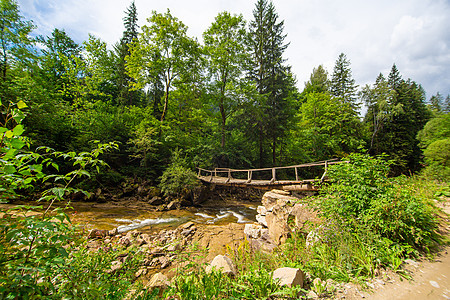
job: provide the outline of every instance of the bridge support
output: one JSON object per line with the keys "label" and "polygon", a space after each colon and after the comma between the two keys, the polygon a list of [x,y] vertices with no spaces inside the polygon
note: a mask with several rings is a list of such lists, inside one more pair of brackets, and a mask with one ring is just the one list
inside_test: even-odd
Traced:
{"label": "bridge support", "polygon": [[252,180],[252,172],[250,169],[248,172],[248,179],[246,183],[250,183]]}
{"label": "bridge support", "polygon": [[271,178],[270,183],[274,183],[276,180],[276,169],[274,168],[272,168],[272,180]]}

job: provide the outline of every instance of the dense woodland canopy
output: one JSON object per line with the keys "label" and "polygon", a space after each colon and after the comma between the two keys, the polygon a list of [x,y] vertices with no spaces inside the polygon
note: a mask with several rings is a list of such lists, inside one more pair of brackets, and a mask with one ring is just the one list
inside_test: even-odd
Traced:
{"label": "dense woodland canopy", "polygon": [[[345,156],[352,152],[365,151],[373,155],[385,153],[394,162],[393,173],[398,174],[419,171],[425,162],[441,176],[447,176],[448,156],[450,145],[448,118],[450,97],[437,94],[428,101],[420,84],[403,77],[394,63],[389,74],[380,74],[370,86],[358,87],[352,75],[350,60],[344,53],[338,56],[332,75],[321,66],[313,69],[310,78],[301,92],[284,53],[293,37],[284,32],[284,24],[271,1],[257,0],[251,20],[245,21],[243,16],[221,12],[204,32],[202,42],[187,35],[187,26],[170,12],[152,12],[150,16],[139,15],[133,2],[123,14],[124,30],[121,40],[109,46],[98,37],[91,36],[79,46],[63,29],[55,28],[51,35],[35,37],[32,33],[35,28],[31,20],[24,20],[15,0],[1,0],[0,15],[0,96],[3,107],[2,117],[8,105],[22,101],[28,105],[25,127],[32,148],[45,145],[61,151],[83,151],[91,148],[91,141],[109,142],[118,141],[121,149],[105,158],[112,169],[98,178],[98,182],[113,182],[125,176],[141,177],[157,184],[173,153],[181,150],[189,167],[226,167],[241,168],[296,164]],[[149,18],[143,27],[137,25],[138,18]],[[364,105],[368,112],[361,118],[360,113]]]}

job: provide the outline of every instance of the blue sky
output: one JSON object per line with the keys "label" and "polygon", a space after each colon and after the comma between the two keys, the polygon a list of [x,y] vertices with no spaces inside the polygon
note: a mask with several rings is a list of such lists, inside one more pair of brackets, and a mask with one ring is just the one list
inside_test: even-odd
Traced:
{"label": "blue sky", "polygon": [[[428,99],[438,91],[445,96],[450,93],[450,21],[450,0],[444,0],[312,0],[273,0],[280,19],[285,21],[286,41],[291,43],[285,54],[298,80],[298,88],[302,90],[314,67],[322,64],[331,75],[336,60],[341,52],[345,53],[351,64],[354,79],[360,87],[373,83],[380,72],[387,76],[394,62],[404,79],[409,78],[423,85]],[[24,18],[33,20],[37,27],[37,34],[49,35],[54,28],[64,29],[78,44],[87,39],[89,32],[111,45],[119,40],[122,34],[124,12],[132,0],[17,0]],[[169,8],[172,14],[189,27],[188,34],[202,40],[201,35],[210,25],[219,12],[226,10],[232,13],[242,14],[247,21],[252,20],[252,13],[256,0],[135,0],[140,25],[144,25],[153,10],[164,12]]]}

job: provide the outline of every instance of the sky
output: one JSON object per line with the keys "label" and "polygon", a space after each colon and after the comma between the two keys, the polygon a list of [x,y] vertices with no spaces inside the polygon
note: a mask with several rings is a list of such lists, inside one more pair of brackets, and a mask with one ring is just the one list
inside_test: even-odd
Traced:
{"label": "sky", "polygon": [[[331,76],[334,65],[340,53],[344,53],[351,64],[353,77],[360,88],[368,84],[373,84],[378,74],[382,73],[387,77],[394,62],[403,78],[409,78],[422,85],[426,92],[427,100],[439,91],[445,98],[450,92],[450,0],[272,0],[280,21],[284,21],[284,32],[287,36],[285,41],[290,43],[284,56],[297,78],[299,90],[303,90],[305,84],[314,68],[322,64]],[[54,28],[64,29],[71,38],[80,43],[88,39],[88,34],[92,34],[106,42],[111,46],[120,39],[124,30],[123,17],[132,0],[18,0],[22,16],[33,21],[37,28],[35,33],[46,36],[50,35]],[[188,26],[188,35],[195,37],[202,43],[202,34],[212,23],[219,12],[226,11],[235,14],[242,14],[248,22],[252,19],[252,13],[257,0],[135,0],[140,26],[147,24],[147,19],[154,10],[162,13],[170,9],[171,14]]]}

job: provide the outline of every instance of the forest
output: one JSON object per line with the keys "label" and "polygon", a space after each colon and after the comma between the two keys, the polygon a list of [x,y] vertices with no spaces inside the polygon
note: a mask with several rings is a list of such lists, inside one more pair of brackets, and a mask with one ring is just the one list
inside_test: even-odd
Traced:
{"label": "forest", "polygon": [[[394,272],[410,278],[403,268],[405,259],[430,258],[442,246],[448,245],[448,214],[443,212],[448,202],[450,170],[450,95],[435,94],[428,99],[422,85],[409,78],[403,78],[394,61],[389,74],[379,74],[373,84],[358,87],[352,75],[350,60],[343,52],[338,56],[331,75],[319,64],[301,90],[285,56],[290,39],[272,1],[256,0],[252,20],[244,20],[243,16],[221,12],[204,32],[202,42],[187,35],[187,26],[169,12],[152,12],[144,26],[138,27],[138,13],[133,0],[123,15],[124,30],[120,40],[111,46],[93,35],[79,45],[62,28],[55,28],[50,36],[36,36],[33,21],[24,19],[16,0],[0,0],[0,299],[307,299],[331,296],[347,282],[361,282]],[[108,203],[102,192],[116,193],[115,187],[127,188],[126,182],[138,183],[133,189],[156,197],[181,198],[198,186],[195,168],[255,168],[293,165],[335,158],[346,161],[328,169],[329,181],[321,186],[317,195],[287,203],[280,211],[297,206],[314,213],[318,220],[301,227],[288,216],[285,223],[286,239],[273,252],[255,251],[244,237],[238,247],[223,245],[238,268],[234,278],[215,270],[206,273],[203,261],[195,261],[205,251],[192,241],[196,230],[207,237],[213,225],[185,222],[172,231],[154,232],[150,235],[134,231],[120,233],[116,227],[97,236],[69,220],[78,213],[56,204],[80,199]],[[158,268],[151,264],[160,259],[177,271],[162,290],[150,288],[141,279]],[[272,279],[272,271],[288,265],[306,273],[305,285],[281,286]],[[222,231],[237,228],[232,234],[244,236],[244,224],[217,226]],[[128,204],[139,199],[130,195]]]}
{"label": "forest", "polygon": [[[174,151],[181,151],[188,167],[225,167],[242,168],[280,166],[344,157],[353,152],[366,152],[372,155],[386,154],[393,162],[392,175],[409,174],[419,171],[425,164],[442,176],[448,176],[448,157],[443,153],[449,153],[448,127],[449,95],[445,98],[438,93],[427,100],[420,84],[403,77],[394,63],[389,74],[379,74],[372,85],[357,87],[352,76],[350,60],[343,52],[336,60],[332,74],[328,74],[322,66],[316,66],[301,92],[283,52],[289,45],[288,36],[273,4],[264,0],[256,2],[252,20],[247,21],[241,16],[222,11],[204,32],[202,42],[187,35],[187,26],[168,11],[162,13],[154,11],[141,28],[137,25],[138,15],[134,1],[123,14],[123,37],[113,45],[108,45],[98,37],[90,35],[88,40],[79,45],[62,29],[55,28],[50,36],[33,36],[34,23],[22,17],[15,1],[2,1],[1,54],[1,96],[4,125],[6,108],[22,100],[27,106],[24,126],[31,148],[46,145],[58,151],[83,151],[92,148],[92,141],[117,142],[120,150],[108,155],[105,159],[112,168],[98,181],[109,183],[128,177],[140,177],[157,184]],[[367,112],[362,117],[362,106]]]}

